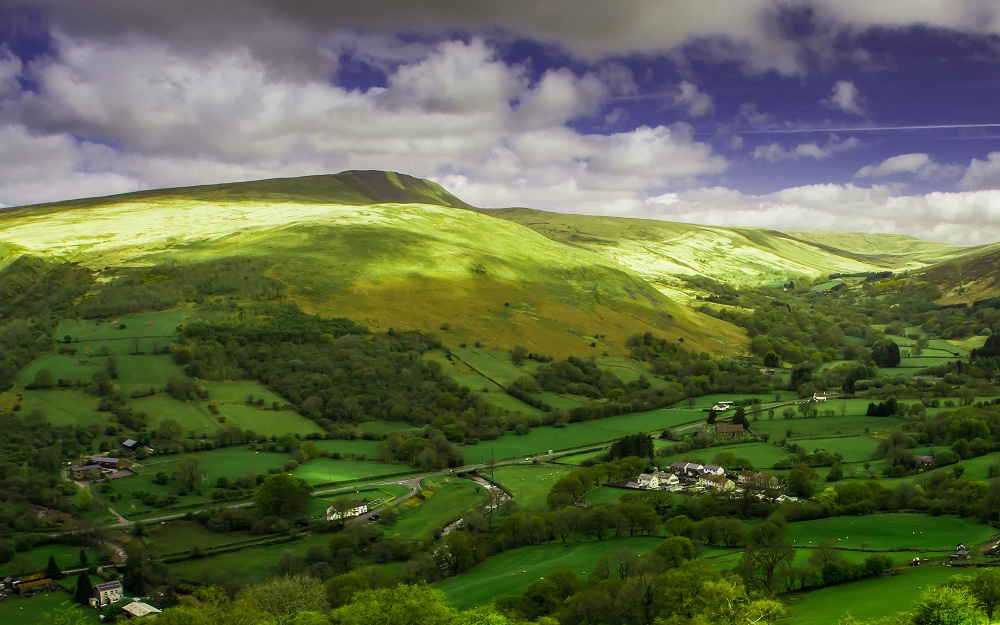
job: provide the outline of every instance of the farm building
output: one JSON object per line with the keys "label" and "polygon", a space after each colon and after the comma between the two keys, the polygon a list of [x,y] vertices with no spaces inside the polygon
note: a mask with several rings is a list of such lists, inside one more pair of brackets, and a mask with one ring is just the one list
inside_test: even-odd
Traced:
{"label": "farm building", "polygon": [[12,590],[16,590],[19,595],[23,597],[42,590],[48,590],[52,585],[57,584],[52,579],[48,578],[44,572],[39,572],[33,574],[17,578],[11,579],[8,585]]}
{"label": "farm building", "polygon": [[111,469],[115,470],[128,468],[129,464],[128,460],[116,458],[99,456],[95,456],[90,459],[90,463],[105,469]]}
{"label": "farm building", "polygon": [[745,432],[743,424],[721,424],[716,426],[716,436],[720,438],[735,438],[742,437]]}
{"label": "farm building", "polygon": [[124,448],[130,451],[135,451],[139,446],[139,442],[135,440],[130,438],[125,440],[121,444]]}
{"label": "farm building", "polygon": [[780,485],[780,480],[776,477],[766,473],[745,470],[740,472],[737,477],[740,485],[747,485],[765,488],[773,488]]}
{"label": "farm building", "polygon": [[[347,518],[359,516],[368,512],[368,504],[361,501],[354,500],[350,502],[351,507],[343,512],[343,517]],[[331,506],[327,509],[325,517],[327,521],[340,520],[342,517],[342,513],[335,509],[335,506]]]}
{"label": "farm building", "polygon": [[123,588],[121,582],[117,581],[111,581],[98,584],[94,586],[94,590],[95,596],[93,600],[96,607],[101,607],[115,603],[122,600],[123,596]]}
{"label": "farm building", "polygon": [[657,478],[659,482],[659,487],[661,488],[678,485],[679,481],[678,477],[674,474],[661,471],[654,474]]}
{"label": "farm building", "polygon": [[70,467],[70,472],[72,479],[77,480],[94,478],[99,477],[101,473],[101,469],[100,465],[92,464],[85,464],[87,465],[82,465]]}
{"label": "farm building", "polygon": [[708,474],[718,476],[723,476],[727,473],[722,467],[715,465],[706,465],[700,470],[700,474],[703,475]]}
{"label": "farm building", "polygon": [[700,473],[704,466],[700,464],[680,461],[672,463],[669,467],[670,471],[685,477],[697,477]]}
{"label": "farm building", "polygon": [[699,479],[699,485],[702,486],[723,492],[731,491],[735,489],[735,483],[724,476],[709,474],[703,474]]}
{"label": "farm building", "polygon": [[924,466],[929,466],[934,464],[934,456],[930,455],[914,455],[914,459],[919,465]]}
{"label": "farm building", "polygon": [[709,410],[716,412],[722,412],[730,409],[734,406],[734,402],[730,401],[719,401]]}
{"label": "farm building", "polygon": [[640,488],[656,489],[659,488],[659,479],[655,474],[643,473],[638,476],[636,481],[637,481]]}
{"label": "farm building", "polygon": [[130,614],[134,617],[137,618],[162,611],[150,605],[140,601],[134,601],[123,605],[122,604],[122,609]]}

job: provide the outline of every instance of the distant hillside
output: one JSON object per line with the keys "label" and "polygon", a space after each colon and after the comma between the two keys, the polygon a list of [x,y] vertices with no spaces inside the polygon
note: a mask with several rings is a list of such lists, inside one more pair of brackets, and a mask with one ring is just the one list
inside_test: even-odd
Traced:
{"label": "distant hillside", "polygon": [[476,342],[506,348],[518,345],[559,356],[620,351],[629,335],[650,330],[685,341],[694,349],[726,353],[746,342],[741,332],[729,324],[693,312],[673,302],[628,269],[596,254],[560,244],[521,225],[464,209],[466,205],[436,185],[391,173],[349,172],[337,175],[284,180],[166,190],[0,211],[0,237],[37,256],[77,262],[113,278],[117,268],[172,262],[193,262],[231,256],[252,256],[271,263],[269,274],[288,285],[291,296],[307,310],[318,314],[349,317],[378,330],[416,328],[435,332],[449,343]]}
{"label": "distant hillside", "polygon": [[1000,296],[1000,242],[971,249],[951,259],[933,266],[919,273],[918,278],[936,285],[941,289],[943,296],[941,304],[970,303],[976,300]]}
{"label": "distant hillside", "polygon": [[812,279],[834,273],[850,273],[921,268],[961,248],[892,235],[883,243],[881,236],[831,232],[786,233],[764,229],[707,226],[650,220],[560,214],[520,208],[484,212],[527,226],[553,240],[593,252],[614,260],[668,293],[677,295],[682,286],[677,276],[706,276],[732,285],[757,285],[804,277]]}

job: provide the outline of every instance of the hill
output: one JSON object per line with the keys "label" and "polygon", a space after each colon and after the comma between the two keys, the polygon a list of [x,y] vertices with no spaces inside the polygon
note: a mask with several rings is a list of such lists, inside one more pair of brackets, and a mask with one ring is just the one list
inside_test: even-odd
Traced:
{"label": "hill", "polygon": [[731,285],[757,285],[804,277],[812,279],[832,273],[852,273],[923,268],[962,249],[955,246],[926,242],[906,236],[831,232],[808,232],[786,233],[768,229],[716,227],[650,220],[556,214],[521,208],[486,211],[501,218],[525,225],[554,240],[611,258],[671,295],[683,295],[684,287],[676,276],[705,276]]}
{"label": "hill", "polygon": [[918,273],[921,279],[939,287],[943,295],[939,303],[946,304],[969,303],[979,300],[1000,296],[1000,243],[973,248]]}
{"label": "hill", "polygon": [[741,332],[724,322],[696,314],[668,299],[624,266],[592,252],[564,245],[518,224],[475,212],[435,184],[391,173],[347,172],[336,175],[152,191],[0,211],[0,238],[35,256],[77,262],[112,279],[124,268],[164,263],[190,263],[226,257],[253,257],[269,262],[269,274],[286,284],[292,297],[306,310],[323,315],[350,317],[375,329],[419,329],[437,332],[448,343],[479,342],[506,348],[517,345],[558,356],[620,350],[628,335],[654,330],[689,342],[692,348],[726,353],[744,342]]}

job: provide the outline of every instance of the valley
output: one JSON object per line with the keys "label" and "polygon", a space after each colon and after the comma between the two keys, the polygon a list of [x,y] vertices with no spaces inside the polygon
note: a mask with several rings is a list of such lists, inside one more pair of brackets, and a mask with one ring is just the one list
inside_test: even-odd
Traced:
{"label": "valley", "polygon": [[[971,250],[894,236],[723,228],[504,209],[474,209],[435,184],[388,172],[349,172],[332,176],[157,191],[0,211],[0,387],[3,511],[0,515],[0,573],[16,578],[39,572],[52,555],[67,576],[51,581],[72,591],[81,576],[114,583],[166,609],[214,584],[232,595],[301,574],[336,608],[363,590],[393,588],[397,582],[431,585],[458,611],[485,606],[526,622],[549,618],[592,623],[603,597],[667,617],[705,607],[682,595],[639,605],[638,592],[707,592],[756,593],[746,606],[774,599],[796,622],[819,623],[846,604],[856,618],[876,618],[915,604],[926,586],[994,564],[1000,503],[1000,307],[991,247]],[[641,475],[667,475],[673,463],[719,466],[732,485],[719,490],[697,475],[682,475],[676,487],[637,487]],[[0,621],[23,610],[43,623],[59,592],[20,598],[15,591],[0,604]],[[366,511],[348,519],[341,511],[363,505]],[[110,456],[118,473],[98,466]]]}

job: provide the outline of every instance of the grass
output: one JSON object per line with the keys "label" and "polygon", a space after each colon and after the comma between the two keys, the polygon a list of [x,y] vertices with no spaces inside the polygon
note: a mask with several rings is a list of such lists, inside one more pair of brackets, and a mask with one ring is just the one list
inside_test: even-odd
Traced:
{"label": "grass", "polygon": [[789,524],[787,534],[792,543],[799,546],[818,545],[825,540],[830,540],[836,547],[881,550],[925,550],[938,551],[953,550],[958,543],[970,544],[985,539],[988,534],[988,527],[963,518],[948,516],[931,517],[927,515],[902,513],[846,517],[833,517]]}
{"label": "grass", "polygon": [[271,407],[274,402],[284,406],[288,401],[266,387],[256,382],[241,380],[239,381],[215,382],[202,382],[202,386],[209,394],[209,400],[215,402],[244,404],[251,395],[255,400],[262,399],[265,407]]}
{"label": "grass", "polygon": [[955,569],[939,566],[907,568],[893,576],[887,576],[820,589],[785,599],[791,621],[798,625],[828,625],[849,614],[857,619],[866,620],[908,610],[926,589],[943,583],[956,573]]}
{"label": "grass", "polygon": [[[325,515],[327,509],[332,505],[333,501],[346,497],[353,499],[369,500],[369,512],[390,502],[397,497],[404,495],[411,490],[405,486],[394,484],[388,484],[375,487],[363,488],[352,491],[312,497],[310,503],[310,515],[314,517]],[[374,504],[378,500],[382,501],[378,505]]]}
{"label": "grass", "polygon": [[46,369],[52,374],[55,380],[63,380],[88,383],[97,371],[106,371],[105,356],[90,358],[76,355],[56,354],[47,354],[38,357],[19,372],[14,381],[17,386],[25,386],[33,382],[39,370]]}
{"label": "grass", "polygon": [[832,453],[840,453],[844,458],[844,462],[862,462],[871,459],[880,441],[868,435],[858,434],[859,435],[822,438],[795,439],[794,443],[802,447],[811,453],[818,449],[824,449]]}
{"label": "grass", "polygon": [[152,551],[158,555],[185,552],[195,548],[202,549],[207,549],[254,537],[250,532],[229,532],[223,533],[210,531],[203,525],[193,521],[176,520],[165,523],[156,524],[149,527],[149,536],[147,541]]}
{"label": "grass", "polygon": [[188,378],[183,370],[174,360],[172,356],[166,355],[128,355],[116,357],[116,367],[118,374],[116,381],[126,392],[137,390],[145,391],[150,388],[160,389],[164,388],[171,377],[179,379]]}
{"label": "grass", "polygon": [[190,559],[167,565],[175,574],[186,580],[218,584],[233,580],[248,583],[262,580],[270,574],[269,570],[278,560],[285,550],[303,557],[310,547],[320,547],[326,551],[330,536],[314,534],[302,537],[293,541],[256,547],[250,547],[236,551],[194,559]]}
{"label": "grass", "polygon": [[[21,625],[49,625],[56,622],[91,623],[100,623],[97,610],[76,605],[73,601],[73,595],[69,592],[51,592],[49,593],[39,593],[27,598],[22,598],[15,594],[0,602],[0,622]],[[65,588],[71,582],[75,587],[76,575],[61,581]],[[71,614],[73,621],[59,621],[61,614]],[[98,577],[91,576],[92,582],[98,584]]]}
{"label": "grass", "polygon": [[534,509],[546,507],[546,498],[553,485],[561,478],[569,473],[569,469],[557,469],[552,467],[535,465],[526,466],[510,466],[500,467],[496,469],[493,476],[495,480],[510,489],[514,496],[514,501],[525,509]]}
{"label": "grass", "polygon": [[102,341],[118,339],[131,339],[137,337],[153,337],[174,336],[177,332],[177,327],[185,322],[192,315],[189,309],[173,309],[165,311],[119,316],[103,319],[65,320],[60,323],[56,331],[57,340],[62,341],[66,335],[70,335],[74,342],[93,341]]}
{"label": "grass", "polygon": [[599,486],[584,494],[582,498],[590,502],[594,505],[616,503],[625,495],[631,493],[633,494],[643,492],[632,489],[617,488],[606,486]]}
{"label": "grass", "polygon": [[138,412],[144,412],[147,416],[147,426],[151,429],[156,429],[164,419],[173,419],[178,423],[186,436],[193,431],[197,437],[203,434],[210,436],[220,427],[217,421],[201,401],[183,402],[166,395],[155,396],[128,400],[129,405]]}
{"label": "grass", "polygon": [[109,419],[96,410],[96,398],[77,390],[61,389],[57,390],[23,390],[22,411],[28,414],[36,410],[42,413],[49,422],[55,425],[107,425]]}
{"label": "grass", "polygon": [[570,543],[554,543],[519,548],[503,552],[459,575],[437,585],[456,608],[465,609],[486,603],[495,597],[518,594],[530,584],[540,578],[560,570],[568,568],[582,578],[586,578],[601,559],[609,557],[617,550],[625,549],[640,553],[650,551],[664,539],[655,537],[634,537]]}
{"label": "grass", "polygon": [[[291,459],[289,455],[281,453],[254,451],[245,446],[230,447],[192,454],[200,463],[201,467],[206,473],[210,483],[214,484],[220,476],[231,480],[250,474],[266,473],[273,468],[279,468]],[[156,456],[145,461],[143,470],[154,475],[157,471],[162,470],[169,474],[175,470],[174,465],[182,456]]]}
{"label": "grass", "polygon": [[791,453],[770,443],[751,442],[747,443],[712,447],[664,457],[661,463],[661,470],[675,461],[682,460],[693,461],[702,464],[711,464],[714,456],[722,452],[731,451],[738,457],[745,457],[752,463],[755,468],[762,469],[772,468],[775,463],[788,457]]}
{"label": "grass", "polygon": [[498,392],[481,393],[482,400],[491,405],[496,406],[510,412],[517,412],[529,416],[542,416],[543,411],[520,400],[502,391]]}
{"label": "grass", "polygon": [[511,362],[509,353],[504,351],[490,351],[479,349],[453,348],[452,352],[459,360],[481,376],[503,387],[508,386],[519,378],[526,374]]}
{"label": "grass", "polygon": [[595,458],[607,452],[604,449],[596,451],[590,451],[565,455],[558,458],[553,461],[558,463],[578,466],[582,465],[584,461]]}
{"label": "grass", "polygon": [[384,435],[396,431],[412,429],[414,426],[404,422],[364,422],[357,425],[361,433],[371,433]]}
{"label": "grass", "polygon": [[787,429],[793,430],[793,439],[805,437],[826,437],[844,434],[858,434],[882,432],[887,433],[892,430],[898,429],[905,423],[905,419],[896,417],[872,417],[848,414],[844,416],[819,416],[815,418],[803,418],[797,413],[793,419],[784,419],[777,410],[774,419],[763,419],[751,423],[751,429],[758,434],[768,433],[774,438],[785,438]]}
{"label": "grass", "polygon": [[483,505],[487,497],[486,490],[481,486],[470,481],[457,478],[441,478],[424,481],[431,486],[432,494],[422,503],[416,496],[404,502],[398,508],[401,517],[398,522],[386,529],[386,536],[415,540],[431,539],[437,530],[441,530],[446,524]]}
{"label": "grass", "polygon": [[18,552],[15,557],[23,563],[19,566],[14,562],[10,562],[0,565],[0,577],[11,575],[17,575],[44,570],[50,556],[55,557],[57,563],[63,570],[81,567],[79,555],[82,548],[87,555],[89,565],[100,562],[99,551],[92,547],[84,547],[61,544],[50,544],[37,547],[28,551]]}
{"label": "grass", "polygon": [[498,460],[529,456],[554,450],[569,449],[616,440],[626,435],[642,432],[653,432],[702,419],[704,415],[700,410],[665,408],[651,411],[631,414],[590,421],[571,423],[562,428],[550,427],[533,428],[527,435],[506,434],[498,439],[482,441],[477,445],[464,447],[466,463],[484,463],[494,457]]}
{"label": "grass", "polygon": [[318,458],[296,468],[292,471],[292,475],[303,479],[311,484],[340,482],[384,475],[391,475],[408,472],[412,470],[411,466],[400,464],[387,464],[375,461],[347,460],[336,460],[325,458]]}
{"label": "grass", "polygon": [[350,454],[358,457],[363,456],[368,459],[373,459],[378,458],[378,449],[381,441],[363,440],[331,439],[323,440],[311,441],[315,444],[323,451],[331,453],[339,453],[344,456]]}
{"label": "grass", "polygon": [[289,433],[305,435],[310,434],[321,434],[325,431],[311,420],[291,410],[274,410],[258,408],[241,404],[223,404],[218,407],[227,424],[233,424],[245,431],[252,431],[259,435],[270,436],[281,436]]}

